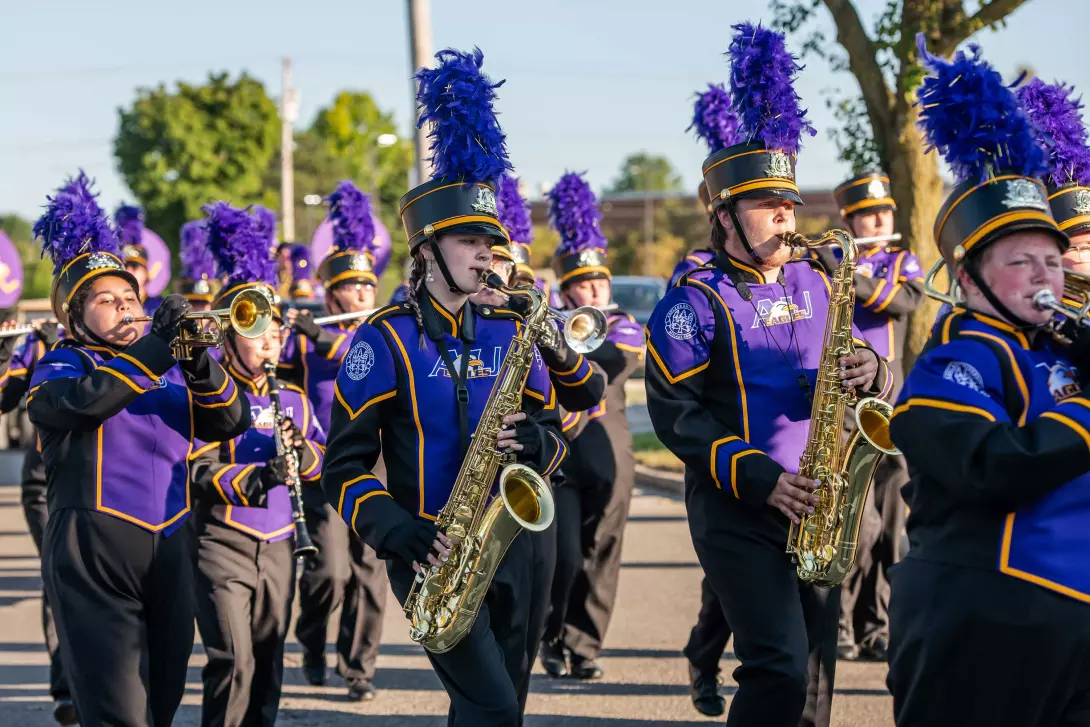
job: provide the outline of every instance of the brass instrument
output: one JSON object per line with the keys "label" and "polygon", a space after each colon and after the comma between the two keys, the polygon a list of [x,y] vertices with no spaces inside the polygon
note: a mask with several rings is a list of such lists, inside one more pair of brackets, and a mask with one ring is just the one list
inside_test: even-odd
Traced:
{"label": "brass instrument", "polygon": [[[852,281],[857,255],[855,243],[848,232],[833,229],[814,241],[792,231],[781,236],[789,246],[811,248],[833,243],[840,245],[842,259],[832,277],[830,299],[821,359],[818,368],[807,444],[800,462],[799,475],[822,483],[815,493],[820,499],[812,514],[800,516],[800,524],[791,523],[786,551],[795,557],[799,579],[825,587],[834,587],[840,584],[855,565],[859,532],[864,508],[875,468],[884,454],[899,454],[888,433],[893,407],[881,399],[870,397],[857,402],[853,391],[845,390],[841,383],[839,358],[855,354],[852,328],[855,295]],[[856,427],[845,444],[843,438],[843,424],[846,407],[855,407]]]}
{"label": "brass instrument", "polygon": [[[608,333],[608,321],[601,309],[591,306],[583,306],[570,311],[549,308],[549,317],[559,321],[563,321],[563,335],[567,346],[577,353],[584,354],[591,353],[603,344]],[[542,341],[543,345],[555,347],[550,339],[546,338]]]}
{"label": "brass instrument", "polygon": [[369,309],[365,310],[323,316],[314,318],[314,323],[318,325],[323,325],[361,318],[367,317],[374,313],[376,309]]}
{"label": "brass instrument", "polygon": [[[0,329],[0,338],[16,337],[18,336],[27,335],[36,332],[37,328],[32,324],[27,324],[5,329]],[[64,330],[64,326],[57,324],[58,331]]]}
{"label": "brass instrument", "polygon": [[950,281],[946,292],[939,290],[935,283],[935,279],[940,271],[946,267],[944,258],[940,257],[930,269],[924,279],[924,289],[926,294],[933,299],[952,306],[959,305],[957,282],[953,275],[949,275]]}
{"label": "brass instrument", "polygon": [[[506,464],[499,476],[498,496],[488,501],[498,470],[510,457],[497,451],[497,440],[503,417],[520,411],[524,385],[535,358],[535,345],[547,335],[560,335],[551,319],[543,293],[535,289],[519,291],[531,296],[531,309],[517,335],[512,340],[445,506],[439,513],[435,524],[452,541],[448,561],[419,572],[404,604],[404,612],[411,622],[410,638],[435,654],[449,651],[470,631],[496,572],[509,545],[522,530],[544,531],[554,518],[554,504],[550,489],[541,476],[529,467],[514,463]],[[487,277],[489,286],[505,292],[513,292],[492,272]]]}
{"label": "brass instrument", "polygon": [[[260,288],[248,288],[238,293],[229,308],[187,313],[182,320],[191,322],[212,321],[215,325],[211,327],[199,327],[191,328],[184,325],[179,328],[178,335],[171,344],[172,353],[177,360],[191,360],[193,348],[223,346],[226,332],[230,328],[242,337],[255,338],[261,336],[272,322],[273,316],[272,310],[273,302],[270,295]],[[127,316],[121,321],[125,324],[152,320],[151,316]]]}
{"label": "brass instrument", "polygon": [[268,387],[270,402],[274,417],[273,433],[277,456],[286,456],[288,461],[288,481],[284,483],[288,489],[290,499],[295,536],[295,548],[293,554],[296,558],[302,560],[318,553],[318,548],[314,545],[306,525],[305,513],[302,496],[301,482],[299,478],[299,457],[293,446],[290,450],[284,443],[281,428],[285,418],[279,392],[280,386],[276,377],[277,363],[270,361],[265,361],[264,366]]}

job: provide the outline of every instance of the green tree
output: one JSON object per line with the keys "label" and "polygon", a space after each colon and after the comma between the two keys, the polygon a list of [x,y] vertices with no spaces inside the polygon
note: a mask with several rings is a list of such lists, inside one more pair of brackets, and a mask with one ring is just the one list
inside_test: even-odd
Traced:
{"label": "green tree", "polygon": [[[897,204],[897,228],[906,235],[926,270],[938,257],[931,230],[942,199],[943,186],[935,153],[925,153],[925,142],[917,125],[916,89],[925,75],[917,60],[916,33],[925,33],[930,51],[946,58],[964,41],[979,31],[1004,24],[1007,17],[1027,0],[888,0],[870,29],[866,26],[854,0],[770,0],[777,25],[790,32],[803,34],[803,53],[825,58],[835,70],[849,71],[858,84],[859,95],[835,100],[830,104],[843,125],[833,134],[842,158],[857,169],[877,163],[889,172]],[[933,301],[912,315],[906,350],[909,365],[926,343],[938,304]],[[835,46],[810,24],[821,5],[827,9],[837,30]]]}
{"label": "green tree", "polygon": [[148,226],[173,245],[183,222],[199,217],[201,206],[218,198],[242,205],[262,200],[265,171],[279,148],[279,120],[276,106],[261,83],[245,74],[233,81],[223,73],[211,74],[204,86],[179,82],[173,92],[163,84],[153,89],[140,89],[131,107],[119,109],[120,125],[114,150],[122,176],[144,209]]}
{"label": "green tree", "polygon": [[628,156],[623,162],[618,176],[607,190],[606,194],[618,194],[634,192],[666,192],[681,189],[681,179],[667,158],[641,152]]}
{"label": "green tree", "polygon": [[0,229],[5,232],[17,249],[23,266],[24,283],[21,297],[25,299],[48,297],[52,281],[52,266],[50,260],[43,260],[41,256],[41,248],[35,243],[32,228],[32,223],[15,214],[0,215]]}

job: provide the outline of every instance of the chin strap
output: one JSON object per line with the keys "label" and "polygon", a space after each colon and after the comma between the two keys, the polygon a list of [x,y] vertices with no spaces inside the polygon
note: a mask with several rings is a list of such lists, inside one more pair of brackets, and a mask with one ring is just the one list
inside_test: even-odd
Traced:
{"label": "chin strap", "polygon": [[114,352],[124,351],[127,346],[119,346],[106,340],[89,329],[84,323],[81,316],[74,318],[73,332],[77,340],[82,343],[93,343],[105,347]]}
{"label": "chin strap", "polygon": [[1035,324],[1025,320],[1014,313],[996,297],[990,288],[984,281],[978,270],[975,260],[968,260],[963,266],[969,276],[980,290],[986,299],[1001,316],[1022,330],[1033,330],[1039,328],[1046,324]]}
{"label": "chin strap", "polygon": [[229,350],[230,362],[243,373],[252,381],[256,380],[256,375],[249,367],[244,364],[238,351],[233,333],[225,336],[225,345]]}
{"label": "chin strap", "polygon": [[434,257],[442,275],[449,288],[450,292],[462,295],[471,295],[478,290],[468,291],[462,290],[455,282],[442,255],[436,238],[432,236],[427,238],[427,243],[432,251]]}
{"label": "chin strap", "polygon": [[754,262],[761,264],[763,261],[756,253],[750,244],[737,215],[733,199],[728,195],[726,199],[726,207],[734,228],[742,245]]}

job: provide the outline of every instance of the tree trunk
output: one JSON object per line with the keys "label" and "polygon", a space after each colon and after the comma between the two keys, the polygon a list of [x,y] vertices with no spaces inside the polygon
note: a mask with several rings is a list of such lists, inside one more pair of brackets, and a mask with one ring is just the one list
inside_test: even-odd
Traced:
{"label": "tree trunk", "polygon": [[[943,185],[935,152],[923,153],[926,143],[916,123],[918,116],[915,107],[907,105],[897,117],[901,122],[890,137],[898,140],[890,156],[890,172],[894,198],[897,202],[897,229],[907,236],[910,248],[918,257],[924,272],[928,271],[939,256],[933,233],[934,222],[943,199]],[[905,351],[905,370],[911,367],[930,336],[930,331],[939,307],[938,303],[929,298],[910,316]]]}

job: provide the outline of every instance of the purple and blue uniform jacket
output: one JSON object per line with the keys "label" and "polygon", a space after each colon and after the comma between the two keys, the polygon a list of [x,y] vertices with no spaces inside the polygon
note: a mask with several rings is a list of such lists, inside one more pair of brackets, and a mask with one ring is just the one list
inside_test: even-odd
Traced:
{"label": "purple and blue uniform jacket", "polygon": [[[686,488],[719,488],[732,499],[763,507],[782,472],[797,473],[810,428],[812,390],[823,349],[829,301],[829,279],[816,261],[790,262],[782,268],[778,281],[769,285],[755,268],[726,255],[720,255],[716,268],[691,273],[684,284],[671,288],[655,309],[647,325],[649,360],[646,373],[648,410],[659,439],[686,464]],[[888,396],[892,382],[884,362],[879,361],[879,370],[869,395]],[[866,347],[858,330],[853,329],[857,347]],[[780,523],[786,531],[787,518],[777,512]]]}
{"label": "purple and blue uniform jacket", "polygon": [[684,275],[715,260],[715,253],[710,249],[705,248],[692,250],[680,261],[676,265],[668,281],[668,288],[675,287]]}
{"label": "purple and blue uniform jacket", "polygon": [[1090,424],[1090,400],[1067,350],[1042,332],[1032,339],[1002,321],[956,308],[944,321],[908,376],[894,412],[890,434],[908,461],[912,478],[902,491],[910,510],[907,527],[911,545],[908,558],[1000,572],[1090,604]]}
{"label": "purple and blue uniform jacket", "polygon": [[38,432],[47,474],[50,515],[63,508],[78,508],[104,513],[166,536],[179,528],[191,510],[189,459],[196,438],[212,441],[230,440],[250,427],[250,410],[240,398],[236,385],[217,362],[207,359],[191,373],[181,371],[166,343],[154,336],[145,336],[118,353],[103,347],[60,342],[37,363],[27,401],[28,413]]}
{"label": "purple and blue uniform jacket", "polygon": [[[0,413],[6,413],[15,409],[29,389],[31,380],[38,362],[47,352],[46,343],[39,338],[38,333],[31,333],[15,350],[4,373],[0,375]],[[64,332],[60,330],[58,340],[64,340]]]}
{"label": "purple and blue uniform jacket", "polygon": [[[262,541],[274,542],[292,537],[294,530],[291,504],[287,485],[281,485],[269,489],[262,504],[251,502],[244,494],[253,491],[250,482],[260,478],[265,463],[276,455],[274,435],[275,420],[266,383],[259,388],[246,376],[229,365],[230,374],[248,402],[252,423],[246,433],[226,442],[196,442],[191,465],[192,478],[203,504],[202,515]],[[302,486],[315,489],[319,486],[326,435],[316,416],[314,407],[299,387],[281,382],[280,397],[285,416],[293,421],[305,439],[305,447],[300,457],[300,478]]]}
{"label": "purple and blue uniform jacket", "polygon": [[[449,498],[463,459],[455,386],[435,341],[421,334],[408,303],[382,308],[358,328],[335,381],[333,407],[322,484],[328,501],[356,534],[385,558],[383,543],[388,532],[411,517],[434,520]],[[433,309],[445,325],[444,337],[455,371],[460,371],[462,355],[469,355],[466,384],[468,395],[468,433],[475,431],[513,337],[522,325],[518,314],[488,306],[473,307],[473,341],[464,345],[458,336],[463,330],[462,312],[456,318],[437,305]],[[544,476],[554,473],[568,453],[560,428],[556,396],[543,363],[537,355],[523,389],[522,410],[544,427],[544,442],[532,461],[523,462]],[[372,471],[381,451],[388,479],[380,482]],[[424,298],[421,307],[432,305]]]}
{"label": "purple and blue uniform jacket", "polygon": [[322,326],[323,335],[318,342],[313,341],[298,331],[293,331],[284,343],[279,366],[285,375],[300,386],[315,407],[314,411],[322,430],[328,429],[333,401],[335,380],[342,362],[350,347],[355,330],[360,321],[347,321],[341,323]]}

